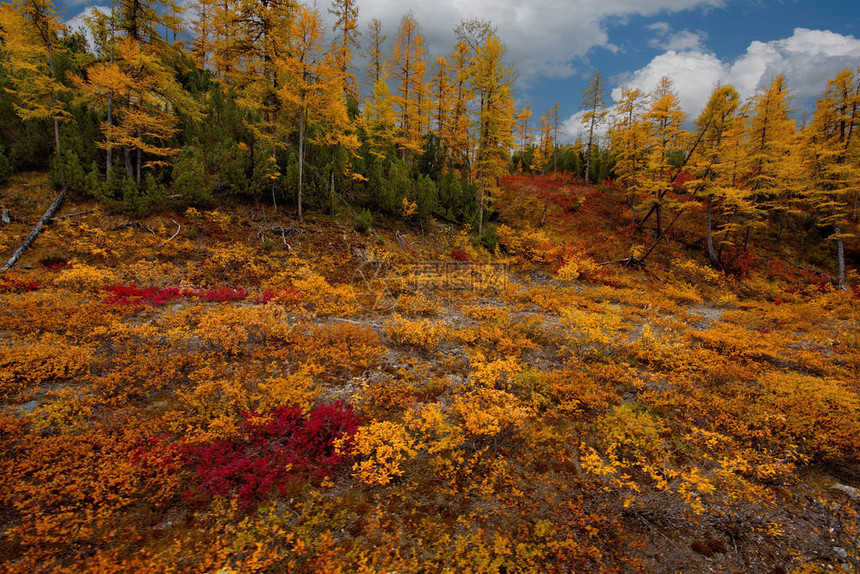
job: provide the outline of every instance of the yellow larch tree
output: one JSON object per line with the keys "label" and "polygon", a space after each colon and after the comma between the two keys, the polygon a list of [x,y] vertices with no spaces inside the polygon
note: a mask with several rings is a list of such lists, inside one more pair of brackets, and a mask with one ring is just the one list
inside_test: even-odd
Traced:
{"label": "yellow larch tree", "polygon": [[396,127],[396,116],[387,80],[383,73],[374,83],[372,93],[365,101],[362,107],[363,111],[361,119],[364,136],[369,148],[370,153],[378,157],[387,157],[390,151],[393,150]]}
{"label": "yellow larch tree", "polygon": [[712,264],[716,266],[720,264],[713,240],[713,219],[714,203],[720,203],[728,196],[736,199],[738,195],[732,157],[737,139],[744,122],[738,114],[740,104],[738,95],[734,87],[728,86],[717,86],[707,104],[695,122],[700,131],[699,142],[688,165],[693,177],[686,185],[695,196],[704,198],[706,203],[706,244]]}
{"label": "yellow larch tree", "polygon": [[77,86],[92,105],[100,106],[113,97],[124,104],[115,109],[114,121],[101,123],[106,140],[98,145],[105,149],[113,145],[125,150],[126,171],[140,186],[142,170],[168,163],[179,151],[170,145],[169,140],[177,132],[178,110],[195,120],[200,120],[200,106],[184,89],[158,55],[130,37],[124,37],[115,44],[116,56],[114,63],[100,62],[88,67],[86,78],[75,79]]}
{"label": "yellow larch tree", "polygon": [[23,121],[40,120],[52,120],[56,152],[61,154],[59,131],[59,123],[71,118],[60,96],[66,89],[57,77],[55,59],[60,49],[58,35],[63,29],[50,0],[22,0],[15,3],[0,4],[0,27],[3,49],[8,58],[12,91],[16,98],[14,105],[17,113]]}
{"label": "yellow larch tree", "polygon": [[470,110],[473,94],[470,83],[470,70],[471,54],[469,46],[464,40],[458,41],[448,59],[451,66],[451,82],[452,88],[451,116],[447,127],[441,137],[448,145],[448,167],[470,174],[471,156],[472,122],[470,115]]}
{"label": "yellow larch tree", "polygon": [[535,149],[530,170],[541,173],[547,168],[555,152],[555,145],[553,137],[553,110],[549,109],[546,113],[541,116],[539,122],[539,142]]}
{"label": "yellow larch tree", "polygon": [[583,101],[582,108],[585,112],[583,116],[582,122],[587,131],[587,140],[585,144],[585,151],[586,161],[584,171],[586,185],[590,182],[590,172],[593,153],[595,134],[595,129],[599,128],[604,122],[608,113],[605,104],[605,90],[600,71],[596,71],[583,95]]}
{"label": "yellow larch tree", "polygon": [[382,25],[379,19],[373,18],[368,25],[367,38],[367,48],[368,70],[369,83],[374,86],[384,74],[385,70],[383,52],[383,45],[387,36],[382,31]]}
{"label": "yellow larch tree", "polygon": [[676,164],[678,157],[683,154],[688,133],[681,127],[686,116],[682,110],[671,80],[667,77],[662,77],[652,96],[652,102],[644,117],[650,142],[645,171],[646,176],[643,182],[644,191],[648,198],[647,203],[656,216],[656,226],[655,235],[659,238],[663,232],[663,211],[680,167]]}
{"label": "yellow larch tree", "polygon": [[514,122],[514,104],[511,92],[514,74],[504,61],[505,47],[495,33],[491,33],[475,51],[472,82],[480,105],[478,120],[478,135],[474,170],[479,190],[478,234],[482,233],[485,206],[492,197],[493,192],[498,188],[498,177],[507,174],[511,150],[514,144],[513,126]]}
{"label": "yellow larch tree", "polygon": [[644,181],[645,167],[647,158],[649,139],[643,116],[643,112],[646,106],[646,96],[638,89],[622,86],[621,96],[616,105],[616,116],[610,132],[611,145],[615,153],[616,160],[615,171],[619,180],[623,183],[632,209],[632,223],[636,226],[637,196],[645,190]]}
{"label": "yellow larch tree", "polygon": [[284,79],[280,77],[282,70],[277,63],[287,57],[293,48],[292,42],[293,24],[299,10],[294,0],[269,0],[261,11],[259,3],[253,0],[237,0],[227,15],[229,26],[224,46],[220,48],[219,61],[230,62],[231,71],[227,79],[237,92],[237,104],[248,112],[246,124],[260,146],[271,154],[267,161],[272,162],[277,149],[284,145],[286,134],[290,129],[282,116],[283,101],[279,94]]}
{"label": "yellow larch tree", "polygon": [[334,86],[325,83],[335,84],[330,77],[326,77],[325,58],[322,48],[322,25],[320,16],[317,10],[303,5],[298,8],[291,27],[292,44],[290,51],[278,60],[279,66],[284,73],[286,80],[279,90],[282,100],[295,111],[298,128],[298,172],[297,211],[299,220],[303,222],[302,195],[306,145],[309,122],[315,121],[327,102],[325,90]]}
{"label": "yellow larch tree", "polygon": [[856,202],[857,195],[860,191],[860,119],[860,66],[856,69],[845,69],[828,81],[826,91],[817,101],[814,118],[804,132],[807,144],[810,199],[815,210],[821,215],[819,222],[832,228],[829,240],[836,242],[837,274],[836,279],[840,288],[846,287],[846,273],[844,240],[853,235],[847,225],[851,204]]}
{"label": "yellow larch tree", "polygon": [[358,9],[356,0],[333,0],[328,12],[336,18],[332,29],[336,34],[331,50],[340,82],[346,95],[354,101],[358,101],[359,93],[359,86],[352,68],[352,62],[353,50],[358,50],[360,46],[358,40],[359,31],[357,27]]}
{"label": "yellow larch tree", "polygon": [[516,127],[516,140],[521,151],[525,151],[533,140],[533,137],[529,123],[533,116],[533,112],[531,106],[527,104],[515,115]]}
{"label": "yellow larch tree", "polygon": [[193,38],[190,49],[198,68],[207,69],[212,63],[212,54],[218,44],[218,36],[216,30],[216,26],[218,6],[218,0],[196,0],[191,9],[194,15],[190,25]]}
{"label": "yellow larch tree", "polygon": [[780,75],[774,78],[765,91],[754,96],[751,102],[751,114],[748,130],[745,157],[746,185],[757,207],[756,216],[748,218],[744,226],[744,249],[748,248],[752,228],[763,226],[762,216],[771,208],[782,211],[786,202],[796,188],[798,177],[797,169],[800,164],[797,135],[794,120],[790,118],[789,95],[785,77]]}
{"label": "yellow larch tree", "polygon": [[392,77],[397,87],[394,99],[398,120],[398,132],[395,141],[401,153],[401,158],[405,159],[407,155],[420,152],[421,148],[420,113],[421,115],[420,102],[425,89],[424,76],[426,70],[424,40],[417,21],[412,14],[407,14],[402,19],[395,41],[389,65]]}

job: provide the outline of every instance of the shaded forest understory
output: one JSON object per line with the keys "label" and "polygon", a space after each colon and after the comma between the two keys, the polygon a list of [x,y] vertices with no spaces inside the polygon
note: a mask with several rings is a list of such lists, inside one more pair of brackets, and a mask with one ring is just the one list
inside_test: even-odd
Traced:
{"label": "shaded forest understory", "polygon": [[[688,207],[653,251],[653,221],[637,232],[622,190],[555,176],[521,176],[502,179],[490,234],[429,219],[409,225],[399,217],[305,214],[256,203],[227,203],[217,210],[188,208],[133,220],[82,199],[69,202],[12,271],[0,276],[0,558],[6,572],[103,571],[271,572],[282,571],[706,571],[811,572],[859,568],[857,490],[860,485],[860,299],[831,282],[832,242],[796,218],[782,238],[762,232],[720,272],[707,265],[704,206]],[[26,174],[0,189],[0,204],[9,207],[13,221],[0,229],[0,254],[10,254],[54,197],[44,175]],[[848,284],[857,285],[857,242],[848,240]]]}

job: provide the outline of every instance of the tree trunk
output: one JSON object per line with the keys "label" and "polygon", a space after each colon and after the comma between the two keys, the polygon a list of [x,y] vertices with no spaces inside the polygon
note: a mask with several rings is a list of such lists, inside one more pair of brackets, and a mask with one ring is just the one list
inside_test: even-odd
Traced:
{"label": "tree trunk", "polygon": [[134,177],[134,170],[131,158],[131,150],[126,146],[123,147],[124,157],[124,161],[127,175],[130,179]]}
{"label": "tree trunk", "polygon": [[711,263],[715,266],[719,266],[719,260],[714,247],[712,233],[712,202],[713,196],[708,194],[707,201],[707,246]]}
{"label": "tree trunk", "polygon": [[34,241],[44,225],[51,220],[56,212],[60,208],[65,198],[66,190],[65,185],[60,193],[51,204],[33,229],[27,236],[23,242],[0,270],[0,272],[4,272],[10,270]]}
{"label": "tree trunk", "polygon": [[137,148],[136,153],[136,173],[135,178],[137,186],[140,187],[141,183],[141,150]]}
{"label": "tree trunk", "polygon": [[[593,140],[594,122],[594,116],[592,116],[592,120],[589,127],[589,136],[586,157],[586,162],[584,178],[585,183],[587,186],[590,182],[590,171],[592,151]],[[596,113],[596,106],[592,111],[592,113]]]}
{"label": "tree trunk", "polygon": [[632,224],[635,229],[636,223],[636,196],[634,192],[632,195],[631,193],[631,202],[632,220]]}
{"label": "tree trunk", "polygon": [[655,205],[656,217],[656,226],[655,235],[658,239],[662,234],[662,211],[660,199],[658,197],[658,201]]}
{"label": "tree trunk", "polygon": [[[271,194],[274,208],[274,212],[277,213],[278,208],[276,200],[276,182],[275,178],[271,178]],[[273,144],[272,157],[275,158],[275,154],[276,150]]]}
{"label": "tree trunk", "polygon": [[539,226],[540,227],[542,228],[545,224],[546,217],[547,217],[549,201],[546,197],[543,212]]}
{"label": "tree trunk", "polygon": [[303,222],[302,205],[303,166],[304,162],[304,140],[305,118],[304,110],[300,111],[299,126],[299,148],[298,152],[299,158],[298,188],[297,199],[297,206],[298,218],[300,222]]}
{"label": "tree trunk", "polygon": [[[113,149],[111,143],[110,133],[108,132],[106,139],[107,140],[106,161],[106,181],[110,181],[112,166],[112,155]],[[108,127],[112,126],[112,89],[108,98],[107,115],[107,125]]]}
{"label": "tree trunk", "polygon": [[480,199],[478,230],[478,235],[481,235],[483,231],[483,227],[484,207],[485,201],[484,184],[482,179],[479,185],[479,199]]}
{"label": "tree trunk", "polygon": [[744,244],[744,251],[748,251],[749,244],[751,232],[751,228],[747,227],[745,231]]}
{"label": "tree trunk", "polygon": [[[107,140],[106,159],[106,181],[110,181],[113,159],[113,149],[109,130],[106,139]],[[110,88],[107,105],[107,117],[106,122],[109,129],[113,123],[113,117],[112,113],[113,105],[113,89]],[[110,40],[111,44],[110,53],[110,64],[112,67],[114,63],[113,36],[113,30],[114,4],[112,1],[111,22],[111,36]]]}
{"label": "tree trunk", "polygon": [[846,289],[846,273],[844,249],[844,241],[841,235],[841,227],[838,218],[834,220],[834,230],[837,237],[836,241],[837,243],[837,275],[838,287],[842,289]]}
{"label": "tree trunk", "polygon": [[335,178],[334,167],[333,165],[330,174],[330,184],[329,188],[330,194],[330,212],[334,213],[335,207]]}

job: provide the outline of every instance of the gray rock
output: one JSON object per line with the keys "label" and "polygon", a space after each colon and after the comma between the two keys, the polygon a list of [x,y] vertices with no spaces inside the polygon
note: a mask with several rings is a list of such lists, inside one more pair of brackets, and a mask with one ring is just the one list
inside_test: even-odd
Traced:
{"label": "gray rock", "polygon": [[38,401],[34,400],[17,406],[18,410],[25,414],[31,414],[42,404]]}
{"label": "gray rock", "polygon": [[841,493],[847,496],[852,499],[856,499],[860,498],[860,489],[839,483],[835,483],[829,487],[830,490]]}

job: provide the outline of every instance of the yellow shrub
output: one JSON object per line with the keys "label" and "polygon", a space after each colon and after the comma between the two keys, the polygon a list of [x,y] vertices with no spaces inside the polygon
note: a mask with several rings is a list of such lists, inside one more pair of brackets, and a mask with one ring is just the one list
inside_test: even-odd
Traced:
{"label": "yellow shrub", "polygon": [[219,306],[203,316],[194,332],[204,341],[225,352],[235,355],[239,354],[247,344],[262,343],[273,337],[280,339],[284,339],[289,331],[281,308],[269,305],[253,307],[235,307]]}
{"label": "yellow shrub", "polygon": [[102,287],[116,281],[116,274],[111,270],[98,268],[75,261],[72,261],[72,268],[64,270],[55,278],[53,282],[55,286],[66,289],[80,291],[97,291]]}
{"label": "yellow shrub", "polygon": [[270,378],[258,385],[259,393],[256,398],[259,403],[258,411],[271,411],[283,406],[296,405],[306,412],[320,399],[321,390],[314,382],[313,378],[306,368],[296,372],[280,377]]}
{"label": "yellow shrub", "polygon": [[[371,485],[387,485],[394,477],[403,475],[401,465],[415,454],[414,442],[404,427],[397,423],[385,421],[386,422],[374,422],[366,426],[360,427],[354,437],[355,444],[354,451],[365,459],[356,463],[353,468],[356,477],[366,484]],[[338,442],[341,449],[346,442],[342,440]]]}
{"label": "yellow shrub", "polygon": [[88,373],[93,359],[92,349],[67,343],[65,338],[47,332],[37,341],[27,341],[13,345],[4,344],[0,349],[0,396],[8,396],[24,390],[30,386],[36,386],[49,382],[76,378]]}
{"label": "yellow shrub", "polygon": [[417,433],[421,438],[420,447],[430,453],[436,453],[452,449],[461,445],[466,439],[460,426],[451,420],[438,403],[425,405],[418,409],[408,411],[406,417],[406,423],[409,429]]}
{"label": "yellow shrub", "polygon": [[599,356],[608,352],[612,343],[617,339],[621,332],[622,321],[618,315],[608,309],[601,313],[586,311],[572,307],[564,310],[561,319],[562,325],[567,328],[566,338],[568,342],[580,356]]}
{"label": "yellow shrub", "polygon": [[351,286],[347,285],[332,286],[323,276],[307,268],[299,269],[292,281],[292,286],[301,293],[303,301],[311,305],[315,312],[326,315],[340,315],[347,316],[355,314],[361,310]]}
{"label": "yellow shrub", "polygon": [[404,295],[399,298],[397,302],[397,307],[407,314],[416,315],[428,316],[437,314],[439,310],[439,305],[437,301],[428,297],[422,293],[412,295]]}
{"label": "yellow shrub", "polygon": [[600,268],[595,261],[586,255],[580,253],[576,253],[569,257],[558,271],[557,275],[558,279],[565,281],[573,281],[581,278],[586,279],[594,275]]}
{"label": "yellow shrub", "polygon": [[693,285],[686,283],[675,284],[677,285],[670,284],[666,285],[662,288],[661,293],[663,296],[685,303],[703,303],[703,298],[702,297]]}
{"label": "yellow shrub", "polygon": [[472,383],[477,387],[493,388],[506,383],[512,375],[521,372],[523,368],[515,356],[503,359],[488,361],[482,353],[476,353],[470,360],[472,369],[471,378]]}
{"label": "yellow shrub", "polygon": [[504,391],[494,389],[482,388],[470,392],[456,400],[453,406],[453,413],[459,418],[464,429],[468,434],[483,437],[494,436],[506,431],[519,429],[530,414],[530,410],[526,407],[513,395]]}
{"label": "yellow shrub", "polygon": [[708,266],[702,265],[691,259],[687,259],[680,261],[677,260],[673,262],[676,274],[686,281],[693,284],[704,284],[715,285],[719,283],[722,277],[719,272]]}
{"label": "yellow shrub", "polygon": [[443,325],[438,322],[430,320],[415,321],[404,318],[396,313],[386,324],[386,334],[393,343],[416,348],[423,351],[428,352],[436,348],[444,331]]}
{"label": "yellow shrub", "polygon": [[529,229],[516,230],[504,224],[497,227],[497,233],[501,244],[512,254],[533,263],[549,263],[555,258],[555,247],[544,231]]}

